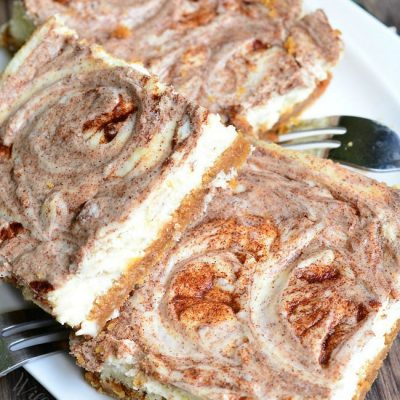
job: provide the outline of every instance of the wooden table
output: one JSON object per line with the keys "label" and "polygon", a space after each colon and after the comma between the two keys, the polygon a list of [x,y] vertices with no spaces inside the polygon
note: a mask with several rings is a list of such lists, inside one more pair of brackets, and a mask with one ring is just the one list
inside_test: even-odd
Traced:
{"label": "wooden table", "polygon": [[[388,357],[385,361],[383,367],[380,371],[379,375],[370,392],[367,396],[367,400],[400,400],[400,335],[394,344]],[[0,400],[53,400],[54,398],[32,377],[24,369],[20,369],[15,372],[0,380]],[[361,4],[369,11],[390,26],[396,26],[400,33],[400,0],[355,0]],[[6,2],[12,0],[0,0],[0,23],[7,19]],[[73,400],[86,400],[84,399],[70,399]]]}

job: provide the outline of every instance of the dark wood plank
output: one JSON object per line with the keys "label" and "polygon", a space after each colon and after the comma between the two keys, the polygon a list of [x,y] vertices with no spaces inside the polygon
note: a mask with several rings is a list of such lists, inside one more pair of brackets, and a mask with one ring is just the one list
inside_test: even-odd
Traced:
{"label": "dark wood plank", "polygon": [[0,379],[0,399],[3,400],[57,400],[49,393],[29,374],[24,369],[20,369],[10,374],[6,378]]}
{"label": "dark wood plank", "polygon": [[358,0],[358,2],[364,6],[368,11],[389,26],[395,26],[400,32],[400,0]]}
{"label": "dark wood plank", "polygon": [[380,371],[377,379],[367,397],[367,400],[396,400],[400,399],[400,337],[398,337],[391,349],[391,350]]}
{"label": "dark wood plank", "polygon": [[1,2],[0,0],[0,24],[7,20],[8,15],[8,11],[7,4],[6,2]]}

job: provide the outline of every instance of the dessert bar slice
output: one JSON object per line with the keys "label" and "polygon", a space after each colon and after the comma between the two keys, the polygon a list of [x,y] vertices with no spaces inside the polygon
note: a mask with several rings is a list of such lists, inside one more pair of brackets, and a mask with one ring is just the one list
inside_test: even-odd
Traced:
{"label": "dessert bar slice", "polygon": [[101,44],[112,54],[130,61],[139,61],[160,77],[161,81],[173,85],[181,94],[214,112],[218,112],[228,121],[232,122],[244,132],[258,136],[286,121],[296,115],[322,93],[330,79],[331,70],[338,61],[341,51],[341,43],[338,32],[331,27],[324,13],[320,10],[303,16],[301,0],[246,1],[240,0],[217,0],[119,1],[99,0],[95,2],[87,0],[62,1],[56,0],[25,0],[16,4],[15,16],[4,30],[9,43],[26,36],[32,26],[45,21],[49,16],[59,13],[65,17],[69,26],[73,27],[84,38]]}
{"label": "dessert bar slice", "polygon": [[[248,145],[233,128],[222,125],[219,117],[189,102],[169,88],[160,83],[141,66],[113,58],[101,48],[78,40],[75,32],[66,27],[58,17],[38,29],[10,63],[0,79],[0,275],[24,289],[26,295],[53,314],[59,321],[78,329],[81,334],[95,334],[98,329],[119,307],[124,299],[162,253],[201,207],[207,183],[221,170],[228,171],[244,159]],[[228,174],[221,174],[218,179],[228,179]]]}
{"label": "dessert bar slice", "polygon": [[400,327],[400,192],[326,161],[287,151],[276,146],[259,144],[233,182],[226,186],[218,188],[205,213],[190,226],[176,245],[153,270],[151,275],[132,295],[122,308],[120,316],[109,322],[105,329],[93,340],[73,339],[72,351],[93,385],[119,398],[206,399],[276,399],[351,400],[364,398]]}

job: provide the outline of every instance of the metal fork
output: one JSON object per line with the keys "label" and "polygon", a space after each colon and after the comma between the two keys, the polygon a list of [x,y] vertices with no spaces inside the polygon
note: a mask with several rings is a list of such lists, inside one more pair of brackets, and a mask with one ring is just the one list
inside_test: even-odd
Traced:
{"label": "metal fork", "polygon": [[0,378],[29,361],[35,359],[57,352],[68,350],[68,342],[69,330],[61,325],[40,309],[36,308],[32,308],[0,314]]}
{"label": "metal fork", "polygon": [[387,172],[400,171],[400,136],[388,127],[369,119],[351,116],[334,116],[317,119],[306,120],[293,127],[289,127],[289,132],[277,136],[275,141],[287,148],[298,150],[318,150],[318,155],[351,166],[374,172]]}

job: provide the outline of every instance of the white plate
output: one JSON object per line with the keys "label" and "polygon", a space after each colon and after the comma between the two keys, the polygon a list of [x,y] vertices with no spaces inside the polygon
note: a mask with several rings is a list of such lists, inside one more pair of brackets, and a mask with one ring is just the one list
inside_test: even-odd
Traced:
{"label": "white plate", "polygon": [[[333,25],[342,31],[345,44],[344,56],[334,75],[333,81],[325,94],[306,114],[307,117],[316,117],[325,115],[346,114],[364,116],[376,119],[400,132],[400,39],[391,31],[349,0],[305,0],[307,10],[322,8],[326,11]],[[97,393],[86,384],[79,369],[75,366],[73,360],[66,355],[59,354],[29,363],[25,368],[30,373],[59,400],[98,400],[109,398]],[[23,304],[20,296],[15,290],[4,284],[0,284],[0,312],[20,308]],[[374,177],[392,184],[400,182],[400,173],[374,175]],[[7,54],[0,52],[0,69],[7,61]]]}

